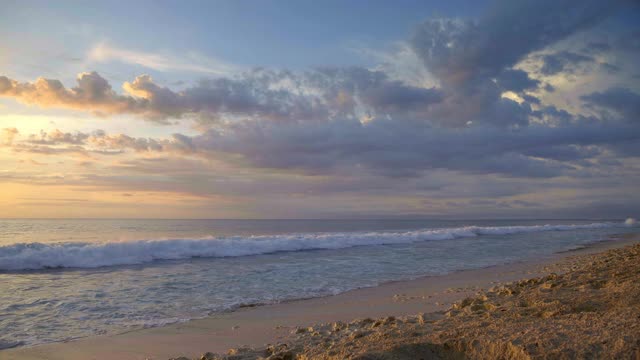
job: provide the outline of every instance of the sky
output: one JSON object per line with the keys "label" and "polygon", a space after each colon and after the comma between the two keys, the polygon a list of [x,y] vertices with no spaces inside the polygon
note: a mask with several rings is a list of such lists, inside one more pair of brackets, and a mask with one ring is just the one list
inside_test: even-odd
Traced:
{"label": "sky", "polygon": [[247,1],[3,1],[0,9],[0,218],[575,218],[622,218],[640,215],[640,3],[628,0],[416,1]]}

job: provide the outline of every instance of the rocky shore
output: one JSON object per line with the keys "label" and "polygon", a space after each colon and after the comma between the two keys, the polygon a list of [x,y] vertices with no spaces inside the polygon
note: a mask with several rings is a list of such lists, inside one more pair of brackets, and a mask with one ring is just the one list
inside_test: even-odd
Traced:
{"label": "rocky shore", "polygon": [[[411,316],[358,319],[348,323],[337,322],[295,329],[291,341],[258,349],[246,348],[231,349],[224,355],[207,353],[198,358],[203,360],[218,359],[232,360],[259,359],[455,359],[640,359],[640,244],[595,254],[577,256],[555,268],[556,273],[497,286],[455,303],[446,310],[432,313]],[[185,357],[174,360],[189,360]]]}

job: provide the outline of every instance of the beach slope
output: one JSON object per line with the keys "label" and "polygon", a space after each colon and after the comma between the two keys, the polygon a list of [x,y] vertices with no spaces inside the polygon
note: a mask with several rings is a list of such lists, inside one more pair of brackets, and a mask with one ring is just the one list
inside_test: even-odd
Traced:
{"label": "beach slope", "polygon": [[[574,359],[578,358],[609,359],[640,359],[640,244],[611,250],[600,254],[583,256],[574,260],[569,271],[563,274],[551,274],[501,285],[454,303],[445,312],[411,316],[356,320],[349,323],[334,323],[296,330],[297,337],[288,344],[282,344],[259,350],[233,349],[224,359],[253,359],[263,357],[274,359],[465,359]],[[204,358],[217,358],[212,353]]]}
{"label": "beach slope", "polygon": [[0,351],[0,359],[136,359],[201,358],[203,353],[212,351],[203,358],[250,359],[409,359],[506,358],[517,359],[540,358],[640,358],[640,247],[637,236],[631,235],[622,239],[600,243],[590,247],[538,260],[385,284],[379,287],[355,290],[335,296],[246,308],[200,320],[115,335],[92,337],[75,341]]}

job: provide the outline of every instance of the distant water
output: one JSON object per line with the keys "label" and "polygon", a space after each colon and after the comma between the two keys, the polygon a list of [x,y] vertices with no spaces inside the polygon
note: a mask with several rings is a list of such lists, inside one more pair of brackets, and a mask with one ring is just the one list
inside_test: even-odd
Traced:
{"label": "distant water", "polygon": [[337,294],[352,289],[377,285],[384,282],[483,267],[539,257],[606,239],[609,235],[640,231],[633,221],[541,220],[523,221],[335,220],[0,220],[0,348],[66,340],[91,335],[112,333],[198,318],[246,305]]}

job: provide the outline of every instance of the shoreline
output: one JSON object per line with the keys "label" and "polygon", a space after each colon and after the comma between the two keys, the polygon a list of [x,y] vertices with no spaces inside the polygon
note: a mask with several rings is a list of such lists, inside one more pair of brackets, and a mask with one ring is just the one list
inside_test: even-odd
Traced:
{"label": "shoreline", "polygon": [[539,258],[469,270],[460,270],[445,275],[425,276],[414,279],[386,282],[374,287],[359,288],[335,295],[316,298],[292,300],[273,304],[244,306],[229,312],[216,314],[206,318],[145,329],[135,329],[114,335],[93,336],[69,341],[0,350],[0,359],[157,359],[166,359],[179,356],[195,356],[208,351],[223,353],[229,348],[242,346],[259,347],[269,343],[282,342],[290,339],[296,328],[337,321],[348,321],[358,318],[389,316],[404,316],[420,313],[435,313],[444,311],[450,304],[494,286],[521,279],[545,275],[552,272],[563,273],[570,269],[571,259],[576,256],[598,253],[609,249],[623,247],[640,241],[640,234],[625,234],[592,243],[580,248],[565,251]]}

